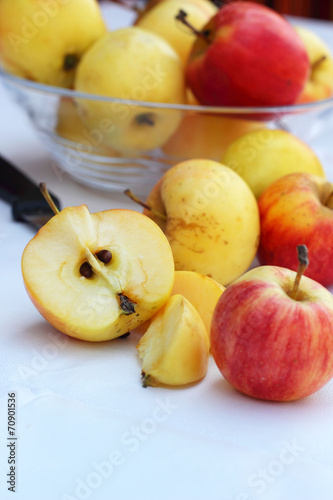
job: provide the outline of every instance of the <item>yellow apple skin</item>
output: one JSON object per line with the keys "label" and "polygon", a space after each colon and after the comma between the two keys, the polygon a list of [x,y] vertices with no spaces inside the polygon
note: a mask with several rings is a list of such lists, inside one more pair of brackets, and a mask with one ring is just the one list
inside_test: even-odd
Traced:
{"label": "yellow apple skin", "polygon": [[106,156],[119,156],[119,154],[115,151],[102,145],[101,136],[102,138],[102,130],[89,131],[85,126],[78,114],[76,105],[72,98],[66,97],[62,97],[59,102],[57,117],[57,122],[55,130],[58,135],[63,138],[76,144],[71,146],[79,152],[88,153]]}
{"label": "yellow apple skin", "polygon": [[[100,39],[83,57],[78,67],[75,82],[75,90],[116,98],[168,104],[185,103],[185,89],[183,69],[179,56],[167,42],[156,34],[137,27],[128,27],[109,33]],[[106,131],[103,137],[103,143],[117,150],[124,151],[130,150],[140,151],[152,149],[161,146],[177,128],[181,119],[181,112],[177,110],[146,107],[115,102],[106,105],[97,101],[81,100],[77,100],[80,115],[88,129],[100,128],[102,122]]]}
{"label": "yellow apple skin", "polygon": [[225,287],[216,281],[209,277],[199,273],[191,271],[175,271],[175,280],[171,295],[179,294],[183,296],[195,307],[202,319],[206,328],[208,335],[210,331],[211,323],[213,312],[217,302],[225,289]]}
{"label": "yellow apple skin", "polygon": [[156,385],[160,383],[168,385],[183,385],[196,382],[205,376],[208,368],[209,356],[209,342],[204,324],[199,314],[191,303],[181,295],[177,294],[169,298],[165,304],[152,319],[149,327],[137,346],[139,355],[142,360],[142,373],[145,385]]}
{"label": "yellow apple skin", "polygon": [[[211,321],[214,309],[219,298],[225,289],[225,287],[213,279],[199,273],[191,271],[175,271],[175,277],[174,284],[171,295],[179,294],[186,298],[195,308],[199,314],[205,325],[208,337],[210,333]],[[147,330],[152,319],[140,325],[134,330],[139,334],[144,334]]]}
{"label": "yellow apple skin", "polygon": [[[52,218],[27,245],[22,255],[22,274],[27,293],[38,310],[47,321],[60,331],[70,336],[87,341],[104,341],[118,337],[150,318],[166,301],[170,295],[174,280],[174,267],[171,250],[163,233],[151,220],[139,213],[131,210],[116,209],[90,214],[86,205],[76,207],[68,207]],[[119,294],[126,295],[135,306],[135,313],[126,314],[120,304]],[[103,264],[97,259],[96,253],[103,249],[109,250],[112,254],[111,263]],[[81,275],[80,268],[84,262],[89,262],[94,270],[91,279]]]}
{"label": "yellow apple skin", "polygon": [[188,15],[187,19],[196,29],[200,31],[210,18],[214,16],[218,10],[216,6],[206,0],[163,0],[165,1],[159,2],[143,14],[135,23],[138,26],[156,33],[166,39],[179,55],[185,66],[192,48],[193,44],[196,39],[195,35],[189,29],[177,22],[175,18],[180,9],[184,10]]}
{"label": "yellow apple skin", "polygon": [[259,122],[239,119],[194,111],[188,111],[184,117],[175,134],[163,145],[162,150],[169,156],[173,157],[179,161],[191,158],[204,158],[219,161],[225,153],[229,145],[235,140],[251,130],[263,129],[263,124]]}
{"label": "yellow apple skin", "polygon": [[329,98],[333,95],[333,59],[331,51],[322,39],[315,33],[313,31],[303,27],[297,26],[294,28],[302,40],[306,48],[312,69],[308,80],[302,93],[298,99],[296,104],[311,102]]}
{"label": "yellow apple skin", "polygon": [[276,180],[285,175],[296,172],[305,172],[320,176],[325,178],[325,173],[319,160],[313,150],[305,143],[287,131],[279,130],[266,130],[253,131],[245,134],[231,143],[222,159],[223,163],[237,172],[246,182],[252,190],[257,199],[259,198],[263,191]]}
{"label": "yellow apple skin", "polygon": [[210,160],[197,159],[182,162],[169,169],[155,186],[146,201],[147,205],[166,215],[166,221],[145,209],[144,213],[152,218],[164,231],[172,248],[176,270],[196,271],[209,277],[225,286],[245,272],[254,259],[259,241],[260,231],[258,205],[252,191],[239,175],[224,165]]}
{"label": "yellow apple skin", "polygon": [[39,2],[34,0],[0,0],[0,59],[5,69],[9,72],[23,78],[46,84],[63,87],[72,87],[75,65],[70,69],[65,67],[65,56],[75,56],[77,62],[91,45],[106,32],[106,27],[96,0],[75,0],[48,2]]}

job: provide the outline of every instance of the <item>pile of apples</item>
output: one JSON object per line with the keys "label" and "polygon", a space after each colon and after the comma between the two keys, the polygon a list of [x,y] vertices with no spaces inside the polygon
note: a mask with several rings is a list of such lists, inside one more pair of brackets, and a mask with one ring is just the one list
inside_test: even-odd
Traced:
{"label": "pile of apples", "polygon": [[[183,385],[201,381],[207,372],[211,353],[223,376],[241,392],[260,399],[290,401],[313,394],[333,377],[333,296],[325,287],[333,284],[333,188],[313,150],[287,131],[266,129],[261,122],[249,122],[230,135],[218,162],[205,155],[177,163],[162,176],[143,204],[144,211],[116,209],[90,214],[86,206],[68,207],[58,213],[29,242],[22,255],[22,272],[27,293],[43,317],[64,334],[86,341],[108,341],[135,331],[141,338],[137,347],[142,363],[143,385]],[[218,9],[206,0],[164,0],[149,3],[133,26],[108,33],[95,0],[57,0],[38,4],[45,16],[37,17],[35,3],[25,0],[17,3],[15,16],[11,0],[0,0],[0,58],[6,69],[22,77],[53,85],[65,86],[93,94],[169,104],[191,102],[205,105],[270,106],[293,104],[326,98],[333,94],[333,61],[328,49],[314,34],[302,29],[295,30],[285,19],[266,7],[250,2],[234,1]],[[167,144],[176,130],[181,131],[181,115],[168,107],[159,111],[143,106],[127,107],[117,102],[107,107],[97,100],[77,99],[74,107],[88,131],[102,128],[105,145],[118,151],[143,150]],[[237,119],[217,122],[215,138],[223,143],[223,134]],[[257,257],[261,265],[249,270]],[[42,18],[49,19],[44,31]]]}

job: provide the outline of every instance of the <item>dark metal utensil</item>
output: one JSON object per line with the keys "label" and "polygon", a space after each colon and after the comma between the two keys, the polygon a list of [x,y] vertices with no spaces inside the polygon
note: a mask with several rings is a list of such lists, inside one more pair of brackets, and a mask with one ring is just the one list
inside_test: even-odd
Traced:
{"label": "dark metal utensil", "polygon": [[[54,214],[41,193],[39,187],[21,171],[7,160],[0,155],[0,198],[12,205],[12,213],[14,221],[22,221],[31,224],[35,229],[40,229]],[[60,202],[57,197],[50,193],[57,207],[60,211]]]}

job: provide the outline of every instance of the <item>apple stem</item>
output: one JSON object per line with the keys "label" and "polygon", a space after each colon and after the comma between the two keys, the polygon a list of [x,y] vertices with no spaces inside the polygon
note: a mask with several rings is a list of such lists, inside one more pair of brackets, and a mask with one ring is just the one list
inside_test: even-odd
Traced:
{"label": "apple stem", "polygon": [[328,58],[326,57],[328,56],[324,55],[322,56],[318,59],[318,60],[313,63],[311,67],[312,71],[317,67],[325,60]]}
{"label": "apple stem", "polygon": [[45,199],[53,212],[54,212],[55,215],[59,213],[59,210],[55,204],[51,196],[48,191],[47,186],[45,182],[41,182],[39,185],[40,190]]}
{"label": "apple stem", "polygon": [[328,196],[327,200],[323,203],[327,208],[332,209],[333,209],[333,190]]}
{"label": "apple stem", "polygon": [[183,10],[181,8],[175,18],[177,20],[178,20],[191,30],[198,38],[200,38],[210,45],[211,41],[209,37],[210,31],[200,31],[195,28],[187,19],[187,13]]}
{"label": "apple stem", "polygon": [[150,375],[148,375],[144,372],[142,370],[141,375],[142,386],[145,388],[147,388],[150,384],[151,386],[150,379]]}
{"label": "apple stem", "polygon": [[297,248],[299,265],[298,266],[297,272],[293,286],[293,288],[291,294],[291,298],[295,300],[296,300],[299,289],[300,280],[308,266],[309,262],[308,255],[308,250],[306,246],[307,245],[298,245]]}
{"label": "apple stem", "polygon": [[135,202],[137,203],[148,210],[153,214],[162,219],[167,220],[167,219],[166,215],[161,213],[158,211],[157,211],[145,203],[133,194],[133,193],[130,189],[126,189],[124,192],[127,196]]}

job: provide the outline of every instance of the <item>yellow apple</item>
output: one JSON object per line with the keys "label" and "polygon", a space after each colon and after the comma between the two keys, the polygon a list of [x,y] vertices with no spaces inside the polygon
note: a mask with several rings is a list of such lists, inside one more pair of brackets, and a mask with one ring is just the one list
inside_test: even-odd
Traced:
{"label": "yellow apple", "polygon": [[169,298],[166,303],[153,318],[147,331],[141,338],[137,347],[139,356],[142,360],[142,376],[144,385],[156,385],[160,383],[170,385],[182,385],[196,382],[205,376],[208,368],[209,356],[209,342],[204,324],[199,314],[191,303],[181,295],[177,294]]}
{"label": "yellow apple", "polygon": [[[199,273],[191,271],[175,271],[175,276],[174,285],[170,295],[179,294],[186,298],[195,308],[199,314],[206,328],[208,338],[210,333],[211,321],[214,309],[219,298],[225,289],[225,287],[213,279]],[[135,329],[137,333],[141,334],[145,333],[149,326],[151,319]]]}
{"label": "yellow apple", "polygon": [[73,143],[70,147],[74,148],[79,152],[89,153],[106,156],[117,156],[117,153],[109,148],[103,146],[102,141],[103,130],[88,130],[78,115],[77,108],[72,98],[66,97],[62,97],[60,100],[57,115],[57,123],[55,129],[56,133],[61,137]]}
{"label": "yellow apple", "polygon": [[147,205],[159,212],[162,216],[145,209],[144,213],[153,219],[164,231],[170,243],[174,257],[176,270],[184,270],[195,271],[212,278],[221,284],[226,285],[244,273],[253,261],[257,250],[260,232],[258,207],[254,195],[243,179],[231,169],[217,162],[203,159],[184,161],[169,169],[154,187],[146,201]]}
{"label": "yellow apple", "polygon": [[312,149],[305,143],[289,132],[281,130],[266,130],[251,131],[235,140],[228,148],[222,159],[223,163],[238,173],[247,183],[252,190],[257,199],[265,189],[276,180],[281,177],[290,173],[299,172],[306,172],[324,177],[325,175],[323,168],[318,158]]}
{"label": "yellow apple", "polygon": [[50,219],[27,245],[22,255],[22,272],[27,293],[38,310],[50,324],[65,334],[87,341],[105,341],[121,336],[145,321],[161,308],[170,295],[174,280],[174,266],[171,249],[162,231],[150,219],[135,211],[120,209],[115,209],[90,214],[86,205],[66,208]]}
{"label": "yellow apple", "polygon": [[169,42],[179,55],[185,66],[193,44],[196,38],[192,31],[187,28],[175,19],[180,9],[184,10],[188,15],[187,19],[199,32],[212,16],[215,15],[218,9],[214,4],[206,0],[165,0],[157,3],[141,15],[136,22],[136,25],[156,33],[164,38]]}
{"label": "yellow apple", "polygon": [[75,82],[75,90],[115,98],[114,102],[106,104],[97,100],[77,99],[78,108],[81,118],[89,129],[104,128],[103,143],[117,150],[124,151],[142,151],[158,147],[166,141],[177,128],[181,119],[181,112],[177,110],[128,104],[123,102],[117,102],[118,99],[145,101],[151,103],[163,103],[167,104],[184,103],[185,99],[184,75],[180,58],[168,43],[158,35],[137,27],[128,27],[109,33],[103,37],[86,52],[78,67]]}
{"label": "yellow apple", "polygon": [[310,76],[301,95],[297,100],[297,104],[315,101],[328,98],[333,95],[333,59],[332,54],[329,48],[319,36],[311,30],[307,28],[296,26],[295,28],[306,48],[311,66],[311,71]]}
{"label": "yellow apple", "polygon": [[0,60],[7,71],[21,77],[41,83],[64,87],[71,87],[76,67],[83,53],[100,37],[106,32],[106,27],[96,0],[56,0],[52,1],[20,0],[0,0]]}
{"label": "yellow apple", "polygon": [[179,161],[191,158],[204,158],[219,161],[231,143],[237,138],[250,131],[265,128],[262,123],[254,121],[239,119],[196,111],[188,111],[182,121],[175,134],[163,145],[162,149],[168,156],[173,157]]}
{"label": "yellow apple", "polygon": [[175,280],[171,295],[178,294],[182,295],[195,307],[202,319],[209,335],[213,312],[217,302],[225,289],[225,287],[216,281],[209,277],[199,273],[191,271],[175,271]]}

